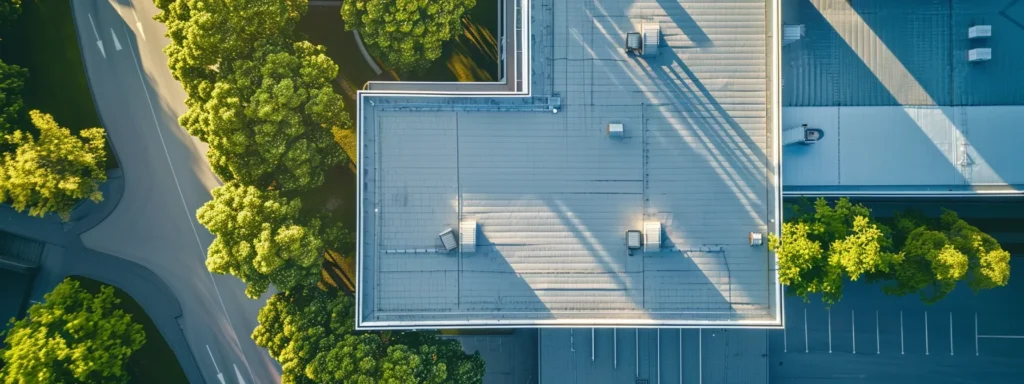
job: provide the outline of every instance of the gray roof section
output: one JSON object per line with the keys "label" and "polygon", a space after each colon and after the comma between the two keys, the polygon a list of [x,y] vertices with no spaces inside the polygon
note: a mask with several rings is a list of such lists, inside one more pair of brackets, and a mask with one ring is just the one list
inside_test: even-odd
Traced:
{"label": "gray roof section", "polygon": [[[806,37],[783,48],[783,106],[977,105],[1024,105],[1024,71],[1020,71],[1020,63],[1024,62],[1024,49],[1020,49],[1024,36],[1024,2],[1004,0],[921,0],[903,1],[881,0],[783,0],[783,21],[787,24],[802,24],[806,26]],[[992,48],[992,60],[982,63],[967,62],[967,50],[979,47]],[[968,27],[981,24],[992,25],[992,37],[972,41],[967,38]]]}
{"label": "gray roof section", "polygon": [[787,193],[800,194],[834,193],[838,194],[957,193],[1021,193],[1024,189],[1024,170],[1020,166],[1019,148],[1024,147],[1024,135],[1019,128],[1024,106],[918,107],[788,107],[784,109],[783,127],[797,127],[804,124],[825,130],[825,137],[814,145],[789,145],[783,148],[783,182]]}
{"label": "gray roof section", "polygon": [[[770,106],[771,42],[766,36],[770,5],[763,0],[701,1],[536,1],[529,5],[533,42],[531,96],[404,95],[367,92],[360,93],[360,134],[359,327],[366,328],[580,325],[778,325],[778,285],[773,256],[765,247],[750,247],[748,232],[777,232],[778,199],[776,144]],[[658,58],[644,59],[626,55],[622,47],[626,31],[638,31],[642,22],[659,22],[664,40]],[[470,219],[479,224],[476,253],[438,253],[437,233]],[[642,228],[643,221],[661,221],[666,245],[662,252],[628,254],[624,241],[625,230]],[[610,122],[625,124],[626,138],[608,139],[604,129]],[[560,112],[551,114],[552,93],[561,96]]]}
{"label": "gray roof section", "polygon": [[647,329],[603,329],[578,328],[574,329],[540,329],[539,384],[568,383],[585,383],[592,384],[631,383],[646,380],[650,383],[730,383],[745,384],[768,383],[767,330],[739,329],[681,329],[677,328]]}

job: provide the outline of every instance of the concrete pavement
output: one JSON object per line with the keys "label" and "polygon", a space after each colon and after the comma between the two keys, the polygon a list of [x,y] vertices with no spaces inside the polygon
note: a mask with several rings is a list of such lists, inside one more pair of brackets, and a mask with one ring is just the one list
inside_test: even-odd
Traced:
{"label": "concrete pavement", "polygon": [[[248,383],[278,382],[280,368],[264,349],[257,347],[249,336],[257,323],[255,316],[267,297],[251,301],[243,293],[245,285],[234,277],[209,274],[205,266],[206,250],[213,238],[195,219],[195,211],[210,199],[209,190],[221,184],[209,169],[205,156],[205,147],[178,125],[177,118],[185,111],[183,90],[167,69],[167,59],[162,50],[168,43],[163,25],[151,19],[158,11],[151,2],[143,0],[75,0],[72,4],[87,75],[101,119],[120,161],[124,177],[124,193],[116,207],[105,220],[80,236],[84,247],[133,262],[151,271],[166,284],[181,305],[180,329],[188,343],[188,350],[205,382]],[[130,294],[135,287],[122,286]],[[187,351],[177,351],[180,361],[182,354]]]}

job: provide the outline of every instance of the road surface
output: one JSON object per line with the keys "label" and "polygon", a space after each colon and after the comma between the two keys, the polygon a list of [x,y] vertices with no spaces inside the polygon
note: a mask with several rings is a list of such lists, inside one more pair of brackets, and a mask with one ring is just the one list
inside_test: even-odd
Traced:
{"label": "road surface", "polygon": [[[124,193],[119,203],[104,221],[80,236],[85,247],[135,262],[152,271],[168,285],[181,304],[182,316],[178,321],[190,351],[175,351],[183,364],[197,364],[204,380],[209,383],[278,383],[280,368],[265,350],[256,346],[249,336],[257,323],[256,317],[266,298],[251,300],[244,296],[244,284],[232,276],[211,275],[204,266],[206,250],[213,238],[195,219],[195,211],[210,199],[210,190],[220,184],[210,170],[205,157],[205,147],[178,125],[177,119],[185,110],[185,93],[170,73],[162,48],[168,44],[163,25],[151,19],[158,11],[150,0],[73,0],[72,5],[87,75],[101,119],[120,162],[124,177]],[[121,288],[131,293],[131,286]]]}

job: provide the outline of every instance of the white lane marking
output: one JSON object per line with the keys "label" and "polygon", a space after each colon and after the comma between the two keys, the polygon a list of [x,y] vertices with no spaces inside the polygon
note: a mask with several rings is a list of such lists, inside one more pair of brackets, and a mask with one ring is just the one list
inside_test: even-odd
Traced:
{"label": "white lane marking", "polygon": [[952,356],[954,355],[953,334],[953,321],[952,312],[950,312],[949,315],[950,335],[950,355]]}
{"label": "white lane marking", "polygon": [[851,310],[851,315],[852,337],[852,344],[853,354],[856,354],[856,347],[855,326],[855,314],[854,310]]}
{"label": "white lane marking", "polygon": [[243,376],[235,364],[232,364],[234,368],[236,375],[236,376],[238,383],[243,384],[245,384],[246,383]]}
{"label": "white lane marking", "polygon": [[105,52],[102,40],[101,39],[96,28],[92,17],[91,14],[87,14],[91,25],[97,40],[97,44],[101,53],[101,54],[105,59]]}
{"label": "white lane marking", "polygon": [[117,40],[116,34],[113,29],[112,27],[110,30],[112,35],[114,44],[117,51],[120,51],[122,48],[121,44],[120,44],[118,38]]}
{"label": "white lane marking", "polygon": [[140,34],[144,41],[146,40],[146,39],[143,27],[133,7],[132,12],[136,22],[136,25]]}
{"label": "white lane marking", "polygon": [[879,315],[877,309],[876,312],[876,354],[880,354],[880,339],[879,320]]}
{"label": "white lane marking", "polygon": [[976,337],[981,338],[1003,339],[1024,339],[1024,335],[979,335]]}
{"label": "white lane marking", "polygon": [[829,349],[829,353],[832,353],[832,345],[831,324],[830,307],[828,310],[828,333]]}
{"label": "white lane marking", "polygon": [[678,329],[679,347],[679,384],[683,384],[683,340],[682,335],[683,329]]}
{"label": "white lane marking", "polygon": [[904,341],[904,335],[903,316],[902,311],[900,311],[900,330],[901,350],[901,355],[905,354]]}
{"label": "white lane marking", "polygon": [[805,353],[809,353],[808,328],[807,330],[807,311],[805,307],[804,310],[804,317],[805,349]]}
{"label": "white lane marking", "polygon": [[213,355],[208,345],[206,345],[206,348],[217,373],[217,377],[221,383],[222,384],[226,383],[225,382],[223,374],[220,372]]}
{"label": "white lane marking", "polygon": [[[166,145],[162,130],[160,129],[158,119],[142,73],[140,64],[136,55],[140,53],[135,49],[130,40],[127,40],[139,77],[154,120],[154,126],[158,132],[158,136],[170,168],[172,173],[172,177],[174,181],[185,212],[202,255],[205,261],[206,255],[206,251],[202,244],[193,220],[193,213],[190,211],[185,199]],[[207,269],[208,274],[227,321],[232,324],[230,317],[225,305],[221,294],[211,272]],[[250,377],[255,377],[247,360],[242,350],[239,338],[235,332],[231,332],[231,335],[234,340],[239,352],[241,358],[249,373]],[[129,33],[127,27],[123,26],[125,33]]]}
{"label": "white lane marking", "polygon": [[974,326],[975,340],[976,352],[976,356],[979,356],[979,352],[978,331],[978,319],[977,312],[975,312],[974,317],[974,322],[975,328]]}
{"label": "white lane marking", "polygon": [[928,316],[927,311],[924,312],[925,326],[925,337],[926,351],[926,355],[929,355],[929,350],[928,329]]}

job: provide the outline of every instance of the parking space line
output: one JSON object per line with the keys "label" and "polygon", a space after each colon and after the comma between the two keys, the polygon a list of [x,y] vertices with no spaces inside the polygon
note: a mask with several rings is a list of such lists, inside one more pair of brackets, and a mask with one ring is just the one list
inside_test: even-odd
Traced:
{"label": "parking space line", "polygon": [[789,327],[785,327],[783,328],[784,334],[784,353],[787,352],[788,352],[788,339],[787,328]]}
{"label": "parking space line", "polygon": [[807,320],[807,311],[805,307],[804,309],[804,317],[805,349],[805,353],[809,353],[809,343],[808,339]]}
{"label": "parking space line", "polygon": [[950,335],[950,355],[952,356],[954,355],[953,336],[953,321],[952,312],[950,312],[949,315]]}
{"label": "parking space line", "polygon": [[851,313],[852,345],[852,349],[854,354],[856,354],[856,347],[855,326],[855,311],[851,309]]}
{"label": "parking space line", "polygon": [[905,354],[904,343],[904,333],[903,318],[903,314],[901,310],[900,312],[900,330],[901,350],[901,355]]}
{"label": "parking space line", "polygon": [[981,338],[1003,339],[1024,339],[1024,335],[979,335],[976,337]]}
{"label": "parking space line", "polygon": [[876,312],[876,354],[880,354],[880,338],[879,321],[879,317],[877,309]]}
{"label": "parking space line", "polygon": [[926,351],[926,355],[929,355],[929,350],[928,329],[928,316],[927,311],[924,312],[925,324],[925,337]]}
{"label": "parking space line", "polygon": [[831,320],[831,313],[830,308],[826,311],[828,311],[828,331],[829,349],[829,353],[832,353],[832,349]]}
{"label": "parking space line", "polygon": [[979,352],[978,331],[978,319],[977,312],[975,312],[974,317],[975,322],[974,323],[975,327],[974,328],[975,338],[976,356],[979,356]]}

